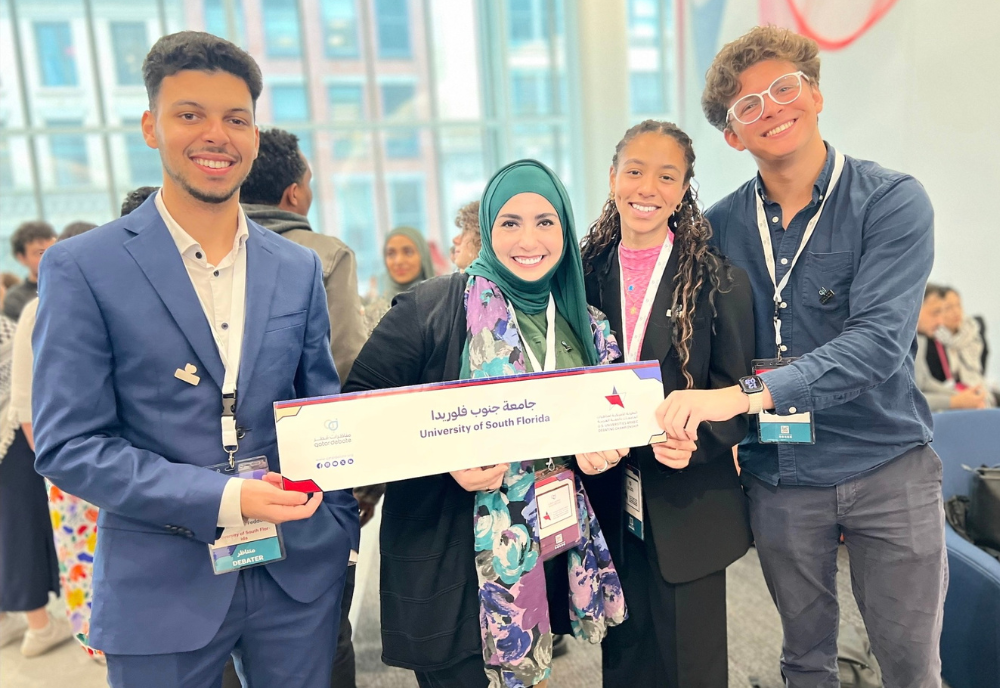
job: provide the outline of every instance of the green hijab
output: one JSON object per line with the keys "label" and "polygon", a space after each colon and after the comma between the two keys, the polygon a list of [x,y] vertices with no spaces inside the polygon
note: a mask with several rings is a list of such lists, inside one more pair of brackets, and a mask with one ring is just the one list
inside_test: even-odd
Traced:
{"label": "green hijab", "polygon": [[[540,313],[546,309],[550,292],[552,294],[558,311],[568,323],[581,342],[593,342],[584,284],[582,260],[575,233],[573,215],[569,196],[556,174],[543,164],[534,160],[520,160],[505,166],[494,175],[485,189],[480,206],[479,218],[482,247],[479,255],[465,272],[469,275],[484,277],[497,285],[506,299],[517,309],[528,314]],[[564,246],[562,255],[556,264],[545,276],[534,282],[523,280],[515,275],[499,261],[492,247],[492,227],[503,205],[519,193],[536,193],[550,202],[559,217],[563,232]],[[595,365],[598,360],[596,346],[586,346],[587,365]]]}
{"label": "green hijab", "polygon": [[406,226],[401,226],[392,230],[386,237],[383,247],[383,265],[386,248],[390,239],[399,235],[409,238],[415,245],[421,261],[421,271],[415,279],[407,283],[400,283],[394,280],[387,266],[382,285],[382,294],[384,298],[390,300],[400,293],[405,291],[435,275],[429,247],[426,240],[420,231],[414,228]]}

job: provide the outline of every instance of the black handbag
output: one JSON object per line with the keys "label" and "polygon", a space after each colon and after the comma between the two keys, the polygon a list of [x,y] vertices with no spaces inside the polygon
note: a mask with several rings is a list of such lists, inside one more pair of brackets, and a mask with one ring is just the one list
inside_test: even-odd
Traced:
{"label": "black handbag", "polygon": [[965,467],[973,473],[969,495],[969,505],[966,521],[968,535],[976,546],[1000,549],[1000,465],[992,467],[982,466],[975,469]]}

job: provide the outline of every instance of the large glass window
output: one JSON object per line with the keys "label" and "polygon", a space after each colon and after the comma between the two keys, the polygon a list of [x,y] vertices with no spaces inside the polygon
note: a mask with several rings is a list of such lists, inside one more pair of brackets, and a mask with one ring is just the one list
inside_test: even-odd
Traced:
{"label": "large glass window", "polygon": [[123,125],[132,130],[125,135],[125,144],[129,175],[129,184],[130,188],[142,186],[158,186],[162,184],[162,168],[158,152],[147,145],[143,136],[140,131],[141,124],[139,119],[123,121]]}
{"label": "large glass window", "polygon": [[[5,120],[0,135],[0,243],[17,219],[41,218],[58,223],[84,218],[102,222],[114,217],[125,190],[163,182],[158,152],[145,145],[137,121],[146,106],[140,70],[147,49],[166,31],[205,30],[240,44],[257,60],[266,79],[256,116],[263,126],[279,126],[296,134],[314,170],[314,202],[310,217],[316,231],[343,237],[359,254],[362,290],[368,290],[367,277],[383,275],[380,238],[395,224],[415,225],[443,249],[454,232],[453,217],[459,206],[479,197],[490,174],[505,162],[527,154],[539,158],[560,172],[581,208],[569,173],[580,166],[575,50],[575,1],[555,0],[90,0],[90,12],[81,0],[0,0],[0,56],[10,69],[0,74],[0,114]],[[10,7],[20,10],[22,42],[14,43]],[[23,65],[30,82],[20,87],[18,65]]]}
{"label": "large glass window", "polygon": [[357,260],[358,278],[360,289],[366,291],[370,278],[380,276],[385,272],[383,264],[375,219],[374,206],[373,183],[371,177],[343,177],[336,180],[335,186],[340,218],[341,238],[354,252]]}
{"label": "large glass window", "polygon": [[378,42],[378,54],[381,59],[405,59],[411,57],[410,25],[408,15],[407,0],[375,0],[375,7]]}
{"label": "large glass window", "polygon": [[426,234],[426,215],[424,207],[424,182],[421,176],[415,177],[398,177],[389,179],[389,199],[391,212],[390,223],[393,228],[401,226],[408,226],[419,230],[422,234]]}
{"label": "large glass window", "polygon": [[10,143],[6,138],[0,141],[0,188],[9,189],[14,188],[13,171],[10,149]]}
{"label": "large glass window", "polygon": [[511,107],[513,115],[541,115],[550,114],[552,97],[551,77],[549,71],[539,70],[511,70]]}
{"label": "large glass window", "polygon": [[40,76],[42,85],[53,87],[78,85],[78,77],[70,23],[63,21],[54,21],[50,22],[36,22],[34,25]]}
{"label": "large glass window", "polygon": [[[331,84],[328,88],[328,95],[330,120],[339,124],[362,122],[365,118],[364,95],[364,89],[361,83],[350,82]],[[333,156],[338,159],[346,159],[354,157],[363,157],[370,154],[369,135],[363,132],[342,133],[338,131],[333,137]]]}
{"label": "large glass window", "polygon": [[628,26],[629,44],[628,59],[631,115],[637,119],[646,117],[675,118],[674,105],[675,101],[671,90],[676,82],[673,76],[676,63],[674,51],[678,49],[674,34],[674,0],[628,0]]}
{"label": "large glass window", "polygon": [[275,123],[290,122],[305,122],[309,120],[309,110],[306,89],[303,84],[273,84],[271,88],[271,97],[272,119]]}
{"label": "large glass window", "polygon": [[[415,96],[416,88],[413,83],[390,82],[382,84],[381,89],[382,95],[383,117],[388,122],[399,122],[412,121],[416,119]],[[392,129],[386,136],[385,143],[386,156],[390,158],[418,158],[420,152],[419,137],[417,129],[406,129],[401,131]]]}
{"label": "large glass window", "polygon": [[147,39],[147,30],[145,22],[111,22],[110,27],[114,55],[115,71],[118,85],[143,85],[142,64],[149,47]]}
{"label": "large glass window", "polygon": [[[49,135],[49,144],[54,179],[56,186],[78,186],[88,184],[90,180],[89,163],[86,138],[85,134],[67,133]],[[79,120],[48,120],[45,125],[50,128],[81,128],[83,123]]]}
{"label": "large glass window", "polygon": [[299,29],[299,22],[298,9],[296,0],[262,0],[263,24],[267,56],[277,58],[297,58],[301,56],[301,41]]}
{"label": "large glass window", "polygon": [[230,36],[227,17],[227,0],[203,0],[204,4],[205,31],[232,41],[244,47],[246,32],[242,0],[228,0],[232,6],[235,35]]}
{"label": "large glass window", "polygon": [[508,0],[508,6],[510,33],[510,40],[512,44],[518,45],[545,40],[548,35],[548,19],[545,0]]}
{"label": "large glass window", "polygon": [[327,58],[355,58],[359,57],[358,40],[358,32],[355,0],[322,0],[322,14],[324,29],[324,50]]}

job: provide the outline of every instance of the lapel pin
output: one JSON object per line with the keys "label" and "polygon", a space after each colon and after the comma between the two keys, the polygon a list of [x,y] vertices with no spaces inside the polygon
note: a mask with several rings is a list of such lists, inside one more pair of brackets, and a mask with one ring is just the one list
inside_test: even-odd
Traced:
{"label": "lapel pin", "polygon": [[197,386],[200,381],[200,377],[195,374],[198,370],[197,367],[189,363],[182,369],[178,368],[174,373],[174,377],[187,383],[193,386]]}

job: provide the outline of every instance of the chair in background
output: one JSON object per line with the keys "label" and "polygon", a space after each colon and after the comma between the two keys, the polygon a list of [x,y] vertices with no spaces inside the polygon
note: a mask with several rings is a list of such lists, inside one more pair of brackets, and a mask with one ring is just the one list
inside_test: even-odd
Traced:
{"label": "chair in background", "polygon": [[[1000,562],[958,535],[950,526],[946,524],[946,540],[950,577],[945,606],[941,648],[943,677],[952,688],[997,688],[1000,684]],[[1000,409],[952,411],[935,414],[934,442],[932,446],[941,458],[943,465],[943,496],[946,501],[954,495],[969,495],[972,474],[962,468],[963,463],[971,467],[1000,464]]]}

